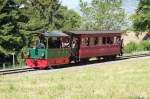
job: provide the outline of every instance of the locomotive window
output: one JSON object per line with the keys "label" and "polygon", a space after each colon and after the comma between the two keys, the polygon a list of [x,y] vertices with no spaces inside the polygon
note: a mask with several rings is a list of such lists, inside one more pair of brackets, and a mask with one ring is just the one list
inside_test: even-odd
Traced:
{"label": "locomotive window", "polygon": [[49,38],[48,43],[48,48],[60,48],[60,38]]}

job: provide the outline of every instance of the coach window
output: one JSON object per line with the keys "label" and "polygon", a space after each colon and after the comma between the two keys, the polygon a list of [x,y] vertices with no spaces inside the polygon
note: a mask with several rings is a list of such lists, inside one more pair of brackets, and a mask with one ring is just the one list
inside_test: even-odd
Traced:
{"label": "coach window", "polygon": [[82,37],[82,46],[89,46],[89,38],[88,37],[84,37],[83,39]]}
{"label": "coach window", "polygon": [[98,40],[98,45],[101,45],[102,43],[102,37],[99,37]]}
{"label": "coach window", "polygon": [[91,43],[88,45],[93,46],[98,44],[98,37],[91,37],[89,42]]}
{"label": "coach window", "polygon": [[93,46],[94,44],[95,38],[93,37],[91,37],[89,42],[91,43],[88,45]]}
{"label": "coach window", "polygon": [[95,37],[94,44],[94,45],[98,45],[98,37]]}
{"label": "coach window", "polygon": [[116,42],[117,44],[121,42],[121,39],[118,35],[116,38]]}
{"label": "coach window", "polygon": [[113,44],[113,37],[107,37],[107,44]]}
{"label": "coach window", "polygon": [[105,44],[106,44],[107,40],[106,42],[106,37],[103,37],[102,43]]}
{"label": "coach window", "polygon": [[116,44],[117,42],[117,37],[115,35],[114,40],[114,42],[112,43]]}
{"label": "coach window", "polygon": [[61,38],[61,48],[66,48],[70,47],[70,43],[69,38]]}
{"label": "coach window", "polygon": [[85,38],[82,38],[81,41],[81,45],[84,46],[85,46]]}
{"label": "coach window", "polygon": [[89,46],[90,42],[90,38],[88,37],[86,37],[86,46]]}

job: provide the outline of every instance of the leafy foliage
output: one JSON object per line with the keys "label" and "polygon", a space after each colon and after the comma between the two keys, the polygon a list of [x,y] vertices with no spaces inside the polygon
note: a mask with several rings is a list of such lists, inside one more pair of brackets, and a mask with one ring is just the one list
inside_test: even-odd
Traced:
{"label": "leafy foliage", "polygon": [[123,50],[124,50],[124,53],[129,53],[141,51],[150,51],[150,41],[142,41],[139,43],[131,42],[126,45]]}
{"label": "leafy foliage", "polygon": [[58,17],[58,20],[56,22],[57,29],[61,29],[63,31],[74,30],[78,30],[80,27],[81,21],[81,17],[73,10],[67,9],[67,7],[61,6],[61,7],[58,12],[60,15],[56,17]]}
{"label": "leafy foliage", "polygon": [[140,0],[138,7],[135,14],[133,15],[132,15],[131,19],[133,22],[133,26],[134,30],[139,31],[146,31],[150,32],[150,0]]}
{"label": "leafy foliage", "polygon": [[84,2],[81,0],[80,1],[80,5],[81,11],[83,15],[82,14],[83,23],[82,28],[86,30],[119,30],[121,29],[124,24],[125,26],[125,13],[123,9],[121,7],[121,1],[119,0],[111,1],[113,0],[92,0],[92,2],[90,3]]}
{"label": "leafy foliage", "polygon": [[54,29],[61,30],[69,30],[78,29],[80,26],[80,17],[75,11],[71,10],[70,10],[66,7],[62,6],[59,0],[0,0],[0,55],[7,55],[11,54],[15,50],[19,51],[20,49],[25,48],[31,44],[36,38],[36,37],[38,34],[48,30],[50,31]]}
{"label": "leafy foliage", "polygon": [[142,47],[140,47],[144,49],[142,50],[149,51],[150,49],[150,41],[143,41],[140,43]]}
{"label": "leafy foliage", "polygon": [[1,44],[0,49],[0,54],[10,54],[13,50],[21,48],[25,43],[26,45],[25,38],[21,32],[19,32],[20,30],[19,31],[20,27],[19,24],[22,23],[26,23],[24,22],[26,21],[21,19],[25,17],[26,16],[23,16],[20,12],[18,8],[18,6],[14,0],[4,0],[0,2],[1,7],[0,10],[0,46]]}
{"label": "leafy foliage", "polygon": [[[37,31],[39,32],[43,31],[48,30],[50,31],[54,29],[61,30],[65,30],[64,28],[68,26],[69,27],[65,29],[68,29],[79,28],[80,16],[75,12],[72,10],[68,10],[67,7],[62,6],[59,0],[29,0],[27,1],[25,0],[24,6],[26,7],[22,8],[22,12],[27,16],[28,16],[30,20],[28,22],[24,27],[25,29],[31,32],[37,33]],[[76,25],[77,24],[79,25]]]}
{"label": "leafy foliage", "polygon": [[134,42],[131,42],[129,43],[125,46],[123,50],[124,50],[124,53],[131,53],[137,51],[138,47],[138,44]]}

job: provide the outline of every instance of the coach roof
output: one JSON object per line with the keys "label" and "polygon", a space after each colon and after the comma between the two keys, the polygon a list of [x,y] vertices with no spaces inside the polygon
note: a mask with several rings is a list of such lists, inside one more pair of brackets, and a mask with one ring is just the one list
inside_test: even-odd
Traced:
{"label": "coach roof", "polygon": [[111,33],[118,33],[116,34],[121,33],[123,32],[118,30],[116,31],[112,31],[114,30],[108,31],[96,31],[92,30],[94,31],[69,31],[65,33],[70,34],[98,34]]}

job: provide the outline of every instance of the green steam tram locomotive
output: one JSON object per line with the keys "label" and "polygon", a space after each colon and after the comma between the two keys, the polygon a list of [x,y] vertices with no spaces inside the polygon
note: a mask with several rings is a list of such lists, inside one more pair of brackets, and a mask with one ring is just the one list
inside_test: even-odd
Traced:
{"label": "green steam tram locomotive", "polygon": [[38,68],[43,69],[49,67],[55,66],[57,65],[68,64],[73,61],[76,63],[74,64],[80,63],[78,62],[88,61],[90,58],[95,57],[99,59],[101,58],[110,59],[115,59],[117,55],[122,55],[122,48],[121,31],[69,31],[65,32],[53,31],[52,32],[48,32],[42,33],[39,37],[40,39],[36,41],[36,45],[34,47],[30,48],[29,49],[28,54],[26,60],[26,65],[29,67],[34,68]]}

